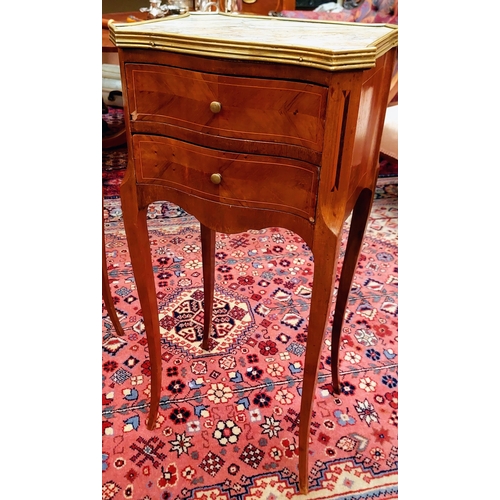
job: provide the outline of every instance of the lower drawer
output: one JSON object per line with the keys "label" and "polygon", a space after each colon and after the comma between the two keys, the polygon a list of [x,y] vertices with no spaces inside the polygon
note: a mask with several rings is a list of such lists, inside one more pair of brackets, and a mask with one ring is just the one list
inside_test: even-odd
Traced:
{"label": "lower drawer", "polygon": [[219,202],[224,204],[288,212],[308,219],[314,216],[315,212],[319,174],[317,166],[301,161],[278,157],[237,153],[221,151],[195,145],[170,138],[144,135],[133,135],[133,148],[137,182],[142,183],[163,185],[188,195]]}

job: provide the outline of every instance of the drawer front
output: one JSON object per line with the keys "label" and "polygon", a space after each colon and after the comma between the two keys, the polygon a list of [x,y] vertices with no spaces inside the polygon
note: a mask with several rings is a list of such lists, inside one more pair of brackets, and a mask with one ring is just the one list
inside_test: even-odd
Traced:
{"label": "drawer front", "polygon": [[[126,75],[129,92],[129,107],[132,120],[136,122],[145,121],[162,123],[182,127],[212,135],[245,140],[277,142],[305,147],[318,151],[322,150],[327,96],[327,87],[301,82],[226,76],[168,67],[139,64],[126,64]],[[210,106],[212,102],[220,103],[220,111],[213,111]]]}
{"label": "drawer front", "polygon": [[301,161],[269,156],[232,153],[215,150],[163,137],[154,137],[138,134],[133,136],[133,145],[137,183],[156,184],[172,188],[185,194],[229,205],[289,212],[308,219],[314,216],[316,203],[318,178],[318,167]]}

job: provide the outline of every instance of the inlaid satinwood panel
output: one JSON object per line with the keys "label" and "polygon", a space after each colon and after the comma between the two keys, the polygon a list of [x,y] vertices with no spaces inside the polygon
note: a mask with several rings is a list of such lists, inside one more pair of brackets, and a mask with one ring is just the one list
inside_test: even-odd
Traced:
{"label": "inlaid satinwood panel", "polygon": [[[199,146],[173,139],[159,136],[155,137],[137,134],[133,136],[133,145],[135,153],[136,176],[139,183],[153,184],[167,186],[192,196],[232,205],[289,212],[308,219],[315,214],[316,190],[318,179],[318,167],[301,161],[275,157],[227,152]],[[221,179],[220,184],[214,184],[211,180],[212,174],[219,174]]]}
{"label": "inlaid satinwood panel", "polygon": [[[170,67],[127,64],[125,67],[130,88],[129,95],[131,118],[133,122],[147,121],[165,123],[217,136],[247,140],[274,142],[302,146],[318,151],[322,150],[327,93],[327,88],[309,83],[258,78],[247,78],[212,74]],[[214,112],[209,108],[212,102],[220,102],[221,108],[219,112]]]}

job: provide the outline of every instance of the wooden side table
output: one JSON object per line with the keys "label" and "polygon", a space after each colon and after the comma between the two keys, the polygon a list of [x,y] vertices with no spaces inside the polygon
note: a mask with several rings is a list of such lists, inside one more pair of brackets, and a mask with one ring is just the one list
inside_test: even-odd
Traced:
{"label": "wooden side table", "polygon": [[161,390],[161,357],[158,309],[147,227],[147,206],[155,201],[168,199],[199,219],[201,230],[205,305],[203,347],[207,347],[213,300],[215,231],[230,234],[273,226],[288,228],[303,238],[314,255],[314,273],[302,391],[299,438],[299,481],[301,493],[308,490],[308,441],[321,347],[330,310],[343,223],[352,212],[352,221],[337,295],[332,332],[332,385],[339,391],[338,358],[339,340],[346,304],[373,198],[378,169],[378,154],[397,42],[397,26],[336,23],[251,16],[190,14],[142,23],[110,25],[110,36],[118,48],[124,84],[125,109],[130,161],[121,189],[124,224],[147,336],[151,366],[151,405],[147,427],[152,430],[156,420]]}

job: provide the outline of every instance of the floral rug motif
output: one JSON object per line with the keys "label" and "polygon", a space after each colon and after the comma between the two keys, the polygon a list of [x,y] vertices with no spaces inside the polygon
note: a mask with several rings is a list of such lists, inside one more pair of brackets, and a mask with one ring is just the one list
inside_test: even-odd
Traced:
{"label": "floral rug motif", "polygon": [[[274,227],[232,235],[217,233],[214,318],[211,352],[200,349],[203,320],[203,304],[200,233],[198,221],[177,206],[162,200],[150,206],[148,220],[162,336],[163,364],[162,395],[156,428],[150,432],[146,427],[150,393],[150,368],[143,322],[122,221],[118,188],[126,161],[126,148],[103,153],[103,183],[105,190],[105,239],[110,286],[125,337],[117,337],[103,304],[102,441],[102,499],[172,500],[205,499],[269,500],[302,499],[362,499],[397,498],[398,430],[397,318],[398,314],[397,177],[379,178],[375,200],[349,299],[341,341],[340,364],[342,395],[334,396],[331,391],[329,340],[331,319],[324,340],[310,432],[309,495],[298,494],[298,428],[309,309],[314,265],[311,252],[302,239],[290,231]],[[348,232],[347,221],[341,251],[342,258]]]}

